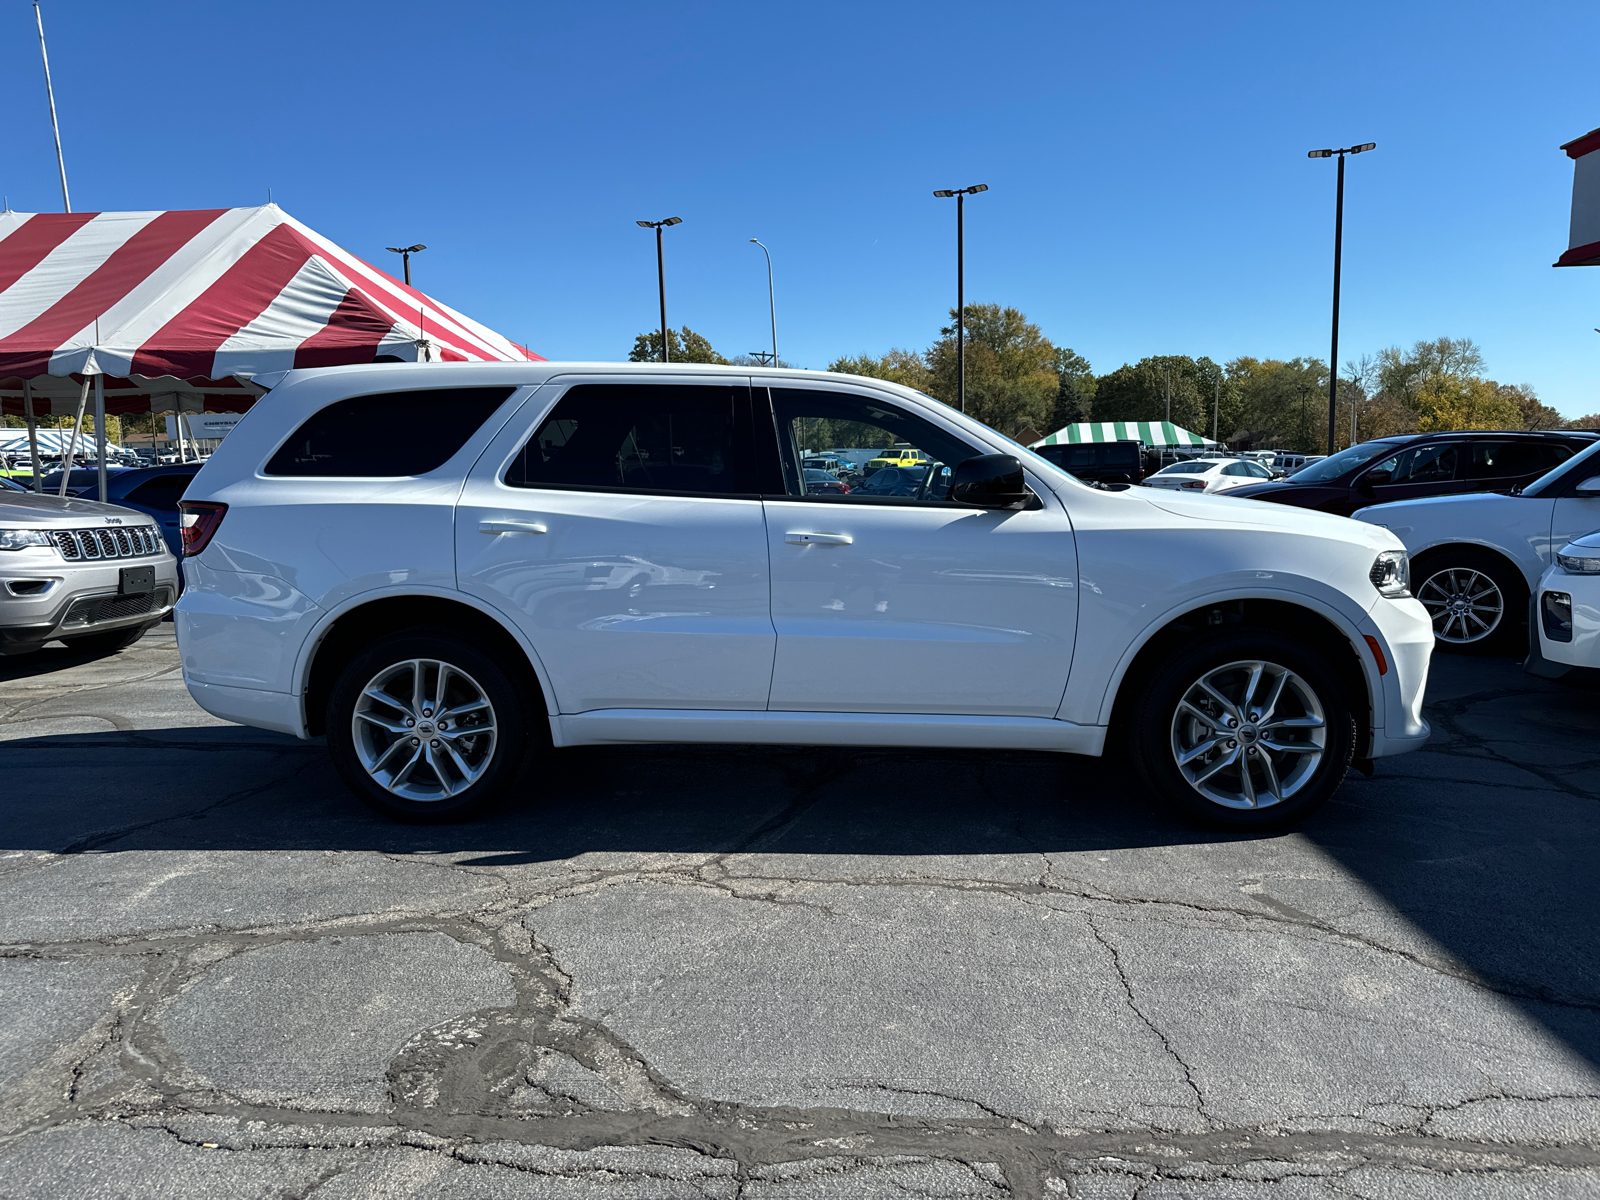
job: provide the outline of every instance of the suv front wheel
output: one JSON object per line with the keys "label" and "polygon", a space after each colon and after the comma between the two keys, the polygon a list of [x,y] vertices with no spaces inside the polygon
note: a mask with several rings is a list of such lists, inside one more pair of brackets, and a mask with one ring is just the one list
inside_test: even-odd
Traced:
{"label": "suv front wheel", "polygon": [[421,822],[457,819],[481,808],[504,790],[513,777],[529,741],[525,700],[515,683],[480,647],[449,632],[422,629],[386,636],[356,655],[340,674],[329,699],[325,723],[330,754],[344,782],[368,805],[390,817]]}
{"label": "suv front wheel", "polygon": [[1207,824],[1243,831],[1282,828],[1300,821],[1325,802],[1344,779],[1353,753],[1355,729],[1346,688],[1324,661],[1304,644],[1270,631],[1238,631],[1183,647],[1156,673],[1135,708],[1132,736],[1135,763],[1148,784],[1180,811]]}

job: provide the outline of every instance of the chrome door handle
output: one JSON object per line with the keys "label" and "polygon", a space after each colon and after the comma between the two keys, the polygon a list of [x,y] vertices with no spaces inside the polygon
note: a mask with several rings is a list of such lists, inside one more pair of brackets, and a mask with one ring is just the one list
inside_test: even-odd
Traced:
{"label": "chrome door handle", "polygon": [[480,532],[491,534],[544,534],[549,531],[544,523],[507,520],[484,520],[479,523]]}
{"label": "chrome door handle", "polygon": [[786,543],[800,545],[816,544],[837,545],[848,545],[853,544],[853,537],[848,534],[829,532],[791,531],[786,534]]}

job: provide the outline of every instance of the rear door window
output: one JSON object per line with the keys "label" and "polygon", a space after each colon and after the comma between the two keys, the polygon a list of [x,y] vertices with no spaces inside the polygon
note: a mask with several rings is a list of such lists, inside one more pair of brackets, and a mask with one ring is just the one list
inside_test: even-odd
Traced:
{"label": "rear door window", "polygon": [[582,384],[567,390],[508,467],[504,480],[509,486],[683,494],[756,496],[761,490],[751,439],[749,388],[745,385],[682,385],[652,384]]}
{"label": "rear door window", "polygon": [[1374,469],[1389,470],[1391,475],[1388,485],[1410,485],[1454,481],[1459,447],[1453,443],[1442,444],[1436,443],[1411,447],[1377,464]]}
{"label": "rear door window", "polygon": [[1565,449],[1557,443],[1521,439],[1503,442],[1475,442],[1463,447],[1462,477],[1474,480],[1495,480],[1542,474],[1563,460],[1558,451]]}
{"label": "rear door window", "polygon": [[445,464],[517,389],[513,387],[420,389],[364,395],[334,402],[310,416],[274,454],[262,472],[270,476],[361,477],[401,477],[423,475]]}
{"label": "rear door window", "polygon": [[177,511],[177,506],[193,476],[189,473],[158,476],[142,482],[124,497],[125,502],[141,505],[158,510]]}

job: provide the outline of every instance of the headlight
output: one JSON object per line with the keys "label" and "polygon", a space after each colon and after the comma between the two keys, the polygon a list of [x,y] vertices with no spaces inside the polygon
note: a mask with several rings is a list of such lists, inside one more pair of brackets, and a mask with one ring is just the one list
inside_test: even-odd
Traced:
{"label": "headlight", "polygon": [[1557,560],[1560,566],[1566,573],[1582,575],[1589,574],[1600,574],[1600,557],[1590,557],[1573,555],[1557,554]]}
{"label": "headlight", "polygon": [[18,550],[33,546],[53,546],[53,541],[46,530],[0,528],[0,550]]}
{"label": "headlight", "polygon": [[1369,573],[1369,578],[1381,595],[1392,598],[1401,598],[1409,595],[1409,559],[1405,551],[1393,550],[1381,552],[1377,557]]}

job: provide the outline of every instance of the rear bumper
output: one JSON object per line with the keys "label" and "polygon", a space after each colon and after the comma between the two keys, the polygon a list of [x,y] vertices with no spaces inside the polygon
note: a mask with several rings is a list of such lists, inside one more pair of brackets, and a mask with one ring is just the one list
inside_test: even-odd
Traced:
{"label": "rear bumper", "polygon": [[191,696],[200,707],[212,715],[234,723],[290,734],[303,739],[307,737],[300,698],[286,693],[219,685],[199,682],[185,675],[185,683]]}

